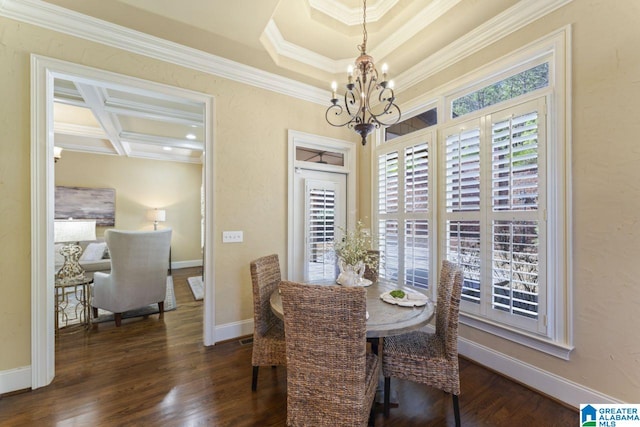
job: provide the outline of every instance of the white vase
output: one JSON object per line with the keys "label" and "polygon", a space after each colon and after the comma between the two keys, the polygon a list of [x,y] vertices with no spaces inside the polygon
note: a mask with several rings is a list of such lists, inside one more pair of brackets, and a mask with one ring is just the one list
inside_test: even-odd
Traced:
{"label": "white vase", "polygon": [[341,257],[338,262],[340,273],[336,281],[339,284],[345,286],[358,286],[362,282],[362,278],[365,271],[365,265],[363,261],[359,261],[354,265],[347,264]]}

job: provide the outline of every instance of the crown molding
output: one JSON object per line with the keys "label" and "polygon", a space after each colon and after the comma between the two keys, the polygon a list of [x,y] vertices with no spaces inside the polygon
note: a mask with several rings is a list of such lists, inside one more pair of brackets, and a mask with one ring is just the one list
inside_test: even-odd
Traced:
{"label": "crown molding", "polygon": [[[182,66],[288,96],[326,106],[330,91],[325,90],[214,55],[83,15],[40,0],[0,0],[0,15],[13,19],[120,49]],[[571,2],[572,0],[526,0],[520,2],[422,61],[396,77],[396,87],[403,91],[477,51],[482,49],[538,19]],[[309,51],[301,54],[300,47],[285,41],[273,23],[274,28],[269,27],[269,40],[280,54],[324,70],[332,70],[335,74],[343,71],[352,60],[335,61]],[[398,43],[416,29],[411,29],[409,23],[392,37]],[[452,7],[460,0],[435,0],[441,14],[445,8]],[[278,51],[278,43],[287,45],[282,52]],[[382,50],[374,51],[380,57],[384,57]]]}
{"label": "crown molding", "polygon": [[111,155],[118,156],[118,154],[112,149],[101,147],[92,146],[75,144],[63,142],[61,143],[56,143],[56,146],[63,148],[62,157],[64,159],[64,152],[67,151],[85,153],[92,154]]}
{"label": "crown molding", "polygon": [[289,58],[327,72],[332,73],[339,67],[338,62],[327,57],[310,50],[303,48],[284,39],[276,24],[273,19],[270,19],[265,28],[262,34],[264,44],[265,38],[274,50],[276,55]]}
{"label": "crown molding", "polygon": [[116,48],[189,68],[288,96],[319,104],[325,105],[329,92],[297,81],[242,64],[211,54],[93,18],[40,0],[0,0],[0,15],[5,17]]}
{"label": "crown molding", "polygon": [[[362,21],[363,12],[361,8],[349,8],[339,1],[335,0],[308,0],[310,7],[348,26],[360,25]],[[376,22],[384,17],[389,10],[398,3],[398,0],[380,0],[377,2],[367,6],[367,22]]]}
{"label": "crown molding", "polygon": [[535,1],[521,1],[445,47],[399,75],[396,79],[396,88],[402,88],[403,91],[452,65],[461,60],[501,39],[569,3],[573,0],[537,0]]}
{"label": "crown molding", "polygon": [[385,58],[399,46],[405,43],[425,28],[426,28],[443,15],[463,0],[434,0],[425,8],[415,15],[394,33],[380,43],[371,51],[371,55],[375,58]]}
{"label": "crown molding", "polygon": [[[358,52],[354,52],[354,58],[334,60],[287,41],[282,35],[272,18],[264,30],[263,34],[278,55],[303,63],[333,74],[344,72],[353,61]],[[452,8],[462,0],[435,0],[408,21],[381,43],[370,51],[371,56],[375,58],[385,58],[395,49],[409,40]],[[335,3],[338,9],[350,10],[334,0],[319,0],[324,4]],[[369,17],[369,5],[367,11],[367,20]],[[360,12],[360,24],[362,18]]]}
{"label": "crown molding", "polygon": [[[423,80],[521,28],[571,2],[573,0],[538,0],[534,1],[521,1],[422,61],[406,71],[396,77],[396,87],[403,90]],[[413,17],[398,30],[369,52],[375,58],[385,58],[398,46],[403,44],[459,3],[462,0],[434,0],[430,5]],[[278,54],[332,73],[339,73],[352,63],[354,59],[333,60],[314,53],[314,58],[308,55],[309,51],[284,39],[272,20],[268,26],[269,34],[265,34]]]}

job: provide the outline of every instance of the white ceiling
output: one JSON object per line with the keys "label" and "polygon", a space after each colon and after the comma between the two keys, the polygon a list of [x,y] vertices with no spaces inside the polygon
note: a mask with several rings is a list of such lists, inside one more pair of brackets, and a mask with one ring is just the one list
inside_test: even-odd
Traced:
{"label": "white ceiling", "polygon": [[[359,0],[83,0],[48,0],[45,2],[97,19],[179,44],[323,89],[328,89],[332,79],[341,82],[346,79],[346,68],[359,54],[357,46],[362,43],[363,3]],[[155,158],[170,158],[180,161],[198,161],[203,145],[201,116],[190,103],[177,100],[169,101],[154,96],[142,97],[67,81],[56,82],[55,134],[56,144],[66,149]],[[434,62],[442,51],[500,21],[518,14],[530,13],[532,7],[563,4],[564,0],[367,0],[368,53],[373,56],[377,64],[388,63],[390,79]],[[186,140],[186,133],[196,134],[196,140]],[[163,147],[172,147],[172,152],[165,151]]]}

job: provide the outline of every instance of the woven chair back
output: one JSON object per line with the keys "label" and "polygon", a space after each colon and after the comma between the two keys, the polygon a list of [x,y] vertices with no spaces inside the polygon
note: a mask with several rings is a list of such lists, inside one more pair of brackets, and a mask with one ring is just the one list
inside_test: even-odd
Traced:
{"label": "woven chair back", "polygon": [[253,290],[254,322],[254,329],[259,335],[264,336],[267,332],[278,320],[270,307],[270,296],[274,290],[276,290],[281,280],[281,273],[278,255],[273,254],[262,257],[251,262],[250,267]]}
{"label": "woven chair back", "polygon": [[449,317],[448,315],[449,311],[451,291],[453,286],[454,276],[456,265],[449,261],[445,260],[442,263],[437,292],[436,311],[436,335],[444,340],[447,329]]}
{"label": "woven chair back", "polygon": [[449,305],[447,327],[445,335],[445,351],[449,359],[457,359],[458,355],[458,350],[457,346],[458,340],[459,312],[461,293],[464,278],[462,269],[457,266],[454,270],[453,278],[449,300]]}
{"label": "woven chair back", "polygon": [[361,287],[351,287],[310,285],[284,281],[280,286],[284,314],[287,360],[287,413],[288,425],[310,425],[319,426],[358,425],[362,415],[354,408],[361,407],[366,394],[366,290]]}

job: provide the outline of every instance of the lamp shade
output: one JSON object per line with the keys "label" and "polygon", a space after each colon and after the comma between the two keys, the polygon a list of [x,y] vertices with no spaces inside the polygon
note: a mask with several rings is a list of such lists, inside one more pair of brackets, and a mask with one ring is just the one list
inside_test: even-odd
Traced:
{"label": "lamp shade", "polygon": [[96,220],[54,220],[54,240],[56,243],[63,242],[75,242],[96,240],[96,235],[95,231],[96,227]]}
{"label": "lamp shade", "polygon": [[54,146],[54,160],[56,161],[60,159],[61,157],[62,149],[63,151],[62,147]]}
{"label": "lamp shade", "polygon": [[147,212],[147,218],[152,221],[163,222],[166,220],[166,211],[162,209],[152,209]]}

